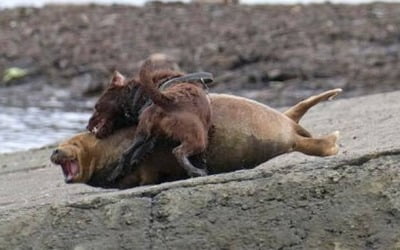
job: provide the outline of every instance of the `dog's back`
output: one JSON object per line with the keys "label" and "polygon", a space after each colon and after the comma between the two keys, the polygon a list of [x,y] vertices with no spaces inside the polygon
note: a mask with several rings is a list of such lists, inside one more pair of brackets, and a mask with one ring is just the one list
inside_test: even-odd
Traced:
{"label": "dog's back", "polygon": [[[167,75],[169,71],[161,71],[153,70],[152,62],[148,59],[143,65],[140,72],[140,82],[144,91],[154,103],[149,109],[145,111],[141,118],[141,119],[145,119],[146,117],[151,115],[153,118],[159,116],[169,116],[178,115],[180,120],[190,119],[194,116],[198,117],[205,129],[209,129],[211,122],[211,107],[209,98],[200,83],[180,83],[169,88],[163,91],[161,91],[157,88],[158,84],[154,83],[155,75],[163,74]],[[173,72],[170,73],[172,76]]]}

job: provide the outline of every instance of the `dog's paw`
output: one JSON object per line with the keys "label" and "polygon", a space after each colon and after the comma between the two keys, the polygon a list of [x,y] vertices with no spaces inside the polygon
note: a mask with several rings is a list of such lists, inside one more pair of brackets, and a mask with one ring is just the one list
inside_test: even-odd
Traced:
{"label": "dog's paw", "polygon": [[129,162],[129,166],[131,167],[135,166],[145,159],[148,155],[145,153],[140,155],[136,154],[134,154],[130,157],[128,157],[129,159],[130,160],[126,162]]}
{"label": "dog's paw", "polygon": [[194,169],[193,169],[188,172],[189,176],[193,178],[194,177],[196,177],[207,176],[208,174],[207,170],[203,169],[196,168]]}
{"label": "dog's paw", "polygon": [[112,182],[113,182],[119,177],[120,173],[120,171],[116,171],[116,169],[114,169],[110,176],[107,177],[107,181]]}
{"label": "dog's paw", "polygon": [[123,160],[121,160],[118,164],[117,166],[107,178],[108,181],[113,182],[119,177],[123,174],[124,166],[125,165]]}

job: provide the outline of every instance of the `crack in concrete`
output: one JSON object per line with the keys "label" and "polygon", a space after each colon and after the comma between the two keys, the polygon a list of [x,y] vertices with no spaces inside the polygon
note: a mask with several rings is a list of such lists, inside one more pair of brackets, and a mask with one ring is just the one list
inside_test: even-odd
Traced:
{"label": "crack in concrete", "polygon": [[163,235],[159,235],[158,236],[157,231],[154,227],[154,225],[157,219],[156,218],[155,211],[154,207],[158,205],[155,201],[155,196],[159,195],[158,194],[151,197],[150,217],[150,221],[148,230],[149,232],[149,237],[150,245],[149,249],[151,250],[154,249],[155,243],[155,238],[160,239],[163,244],[164,249],[166,249],[170,250],[172,248],[168,246],[167,241]]}
{"label": "crack in concrete", "polygon": [[153,234],[155,233],[153,228],[154,222],[154,197],[150,197],[150,218],[148,231],[149,239],[149,250],[153,250],[154,241]]}
{"label": "crack in concrete", "polygon": [[48,165],[44,164],[43,165],[30,167],[25,169],[18,169],[2,170],[4,171],[0,172],[0,176],[3,175],[18,173],[24,172],[28,172],[40,169],[43,169],[48,167]]}
{"label": "crack in concrete", "polygon": [[333,167],[334,170],[341,168],[345,166],[361,166],[370,161],[371,160],[387,156],[400,155],[400,149],[395,149],[391,150],[383,151],[379,152],[375,152],[369,153],[353,159],[345,160],[344,162]]}
{"label": "crack in concrete", "polygon": [[85,210],[97,209],[105,206],[108,205],[117,203],[119,201],[111,200],[105,200],[98,197],[95,198],[88,201],[81,201],[70,203],[68,203],[64,206],[68,207]]}

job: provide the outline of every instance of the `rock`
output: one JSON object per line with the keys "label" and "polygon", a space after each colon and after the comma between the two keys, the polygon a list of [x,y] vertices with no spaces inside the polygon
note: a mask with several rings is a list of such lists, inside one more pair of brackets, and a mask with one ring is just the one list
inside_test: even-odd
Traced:
{"label": "rock", "polygon": [[82,94],[87,95],[92,95],[93,93],[97,93],[103,89],[103,85],[101,82],[97,81],[97,82],[93,80],[92,76],[88,73],[85,73],[80,75],[73,78],[71,82],[70,90],[73,95],[76,96],[81,96]]}
{"label": "rock", "polygon": [[[27,69],[54,87],[69,87],[74,78],[87,74],[91,76],[90,84],[73,88],[77,96],[99,94],[108,82],[111,72],[117,70],[132,77],[139,62],[152,53],[172,51],[183,71],[190,72],[201,70],[211,72],[218,80],[215,90],[234,93],[245,90],[268,90],[272,94],[260,96],[259,100],[274,106],[289,105],[295,102],[299,96],[303,98],[307,96],[307,90],[322,90],[338,87],[345,89],[348,97],[399,89],[398,84],[400,77],[399,63],[400,53],[399,35],[400,19],[396,18],[400,11],[400,3],[376,3],[357,5],[338,5],[327,3],[312,5],[242,5],[162,3],[148,3],[142,7],[115,5],[110,6],[88,5],[46,6],[42,8],[20,8],[0,10],[0,73],[11,66]],[[283,88],[269,88],[270,81],[279,81]],[[201,2],[237,2],[232,0],[197,0]],[[16,87],[13,96],[26,92]],[[20,83],[32,84],[28,77]],[[20,64],[20,60],[28,62]]]}
{"label": "rock", "polygon": [[222,249],[397,249],[400,243],[400,196],[398,191],[400,187],[400,135],[398,131],[399,117],[392,114],[400,108],[400,91],[391,93],[335,101],[317,106],[306,115],[302,123],[313,132],[322,134],[337,129],[341,131],[341,151],[338,156],[323,158],[306,156],[296,153],[283,155],[253,169],[121,191],[96,189],[81,184],[65,185],[60,169],[49,165],[48,158],[51,148],[47,148],[12,154],[0,155],[0,162],[8,167],[0,169],[0,247],[4,249]]}

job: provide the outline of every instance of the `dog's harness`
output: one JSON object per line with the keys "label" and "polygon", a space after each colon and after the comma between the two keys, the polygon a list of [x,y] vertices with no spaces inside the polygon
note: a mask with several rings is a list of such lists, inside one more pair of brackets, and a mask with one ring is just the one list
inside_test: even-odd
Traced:
{"label": "dog's harness", "polygon": [[[176,77],[168,80],[161,84],[159,88],[161,91],[175,84],[184,82],[193,83],[201,83],[206,91],[208,91],[208,84],[212,83],[214,79],[212,74],[207,72],[198,72],[196,73],[191,73],[180,77]],[[142,113],[144,109],[151,105],[152,104],[152,100],[150,99],[145,102],[145,103],[141,108],[139,113]]]}

